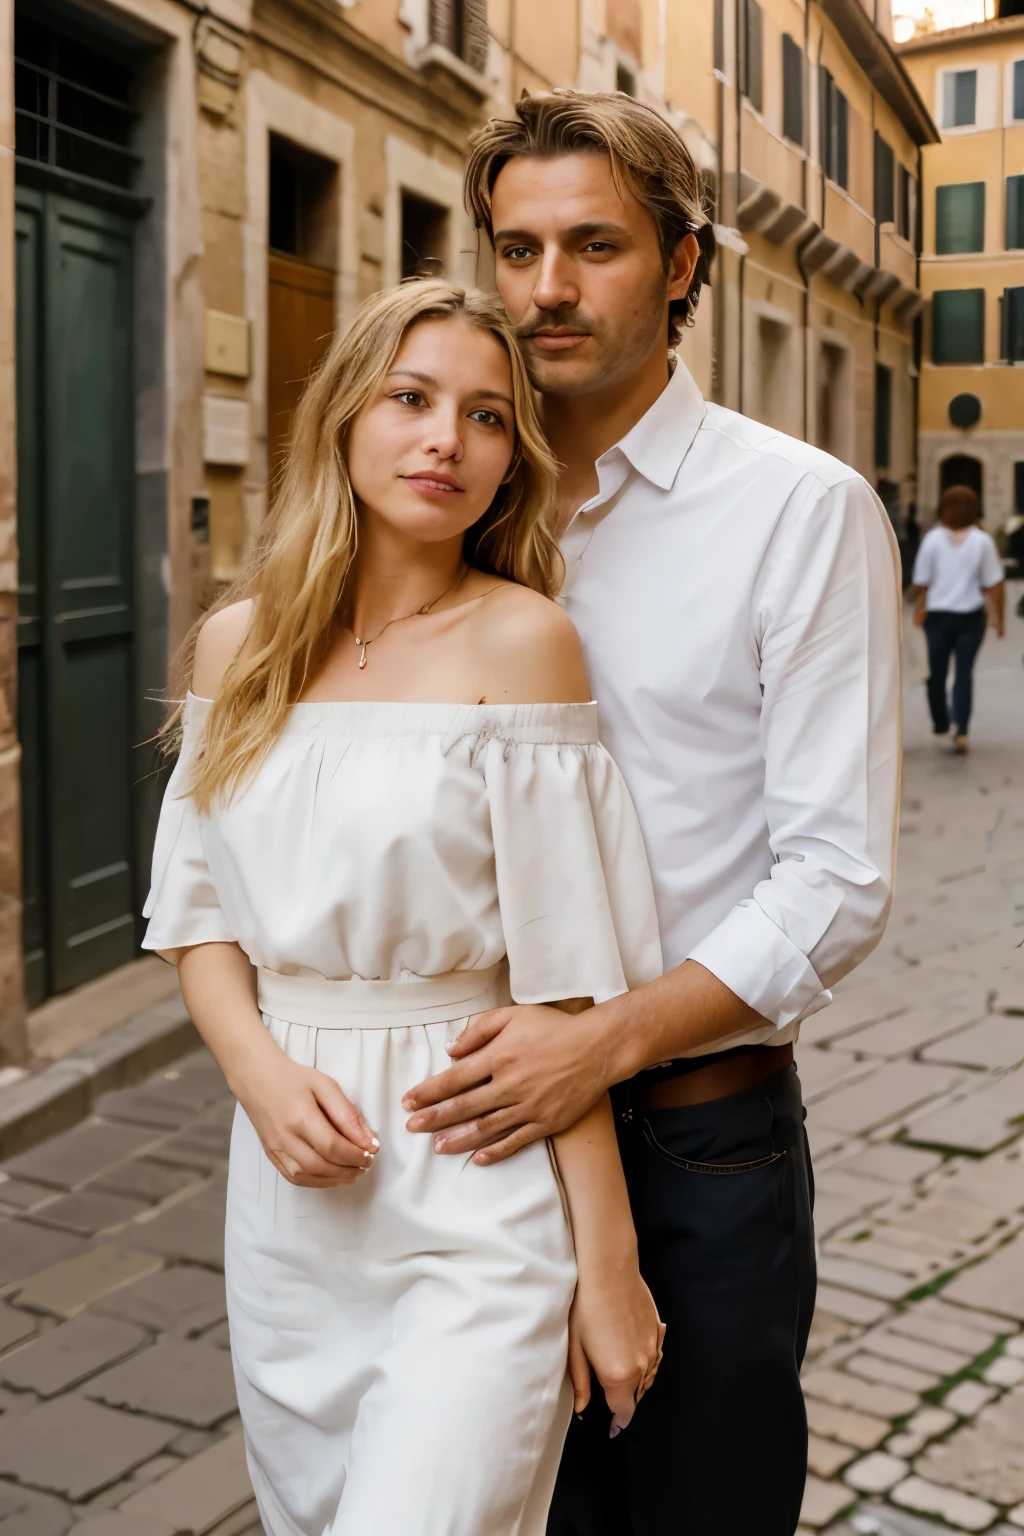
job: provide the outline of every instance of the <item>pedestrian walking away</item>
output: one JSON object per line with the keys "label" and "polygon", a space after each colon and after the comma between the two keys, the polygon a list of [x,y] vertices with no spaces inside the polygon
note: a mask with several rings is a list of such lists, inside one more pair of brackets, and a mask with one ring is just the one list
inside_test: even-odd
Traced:
{"label": "pedestrian walking away", "polygon": [[[914,621],[924,627],[929,659],[927,697],[935,735],[946,736],[952,728],[954,751],[966,753],[973,700],[973,669],[990,621],[1001,639],[1005,632],[1005,597],[1004,570],[993,538],[978,526],[982,511],[976,491],[963,485],[948,488],[941,499],[938,523],[924,536],[914,565],[912,593],[916,601]],[[950,660],[956,657],[952,698],[946,697]]]}
{"label": "pedestrian walking away", "polygon": [[609,1446],[607,1411],[596,1401],[571,1425],[547,1530],[561,1536],[793,1536],[799,1517],[807,1464],[807,1428],[799,1376],[815,1295],[811,1171],[793,1051],[801,1020],[830,1003],[830,986],[868,955],[883,931],[892,891],[899,767],[899,581],[896,543],[883,505],[862,478],[832,457],[704,400],[673,348],[698,303],[715,241],[694,162],[659,114],[627,96],[562,92],[521,99],[512,118],[493,120],[478,133],[467,169],[467,203],[494,249],[497,286],[521,339],[549,441],[561,465],[556,522],[567,569],[561,601],[578,628],[606,739],[632,791],[653,873],[666,974],[559,1027],[543,1005],[498,1009],[471,1024],[453,1047],[454,1065],[407,1095],[411,1126],[459,1161],[474,1151],[495,1162],[568,1125],[612,1087],[643,1272],[668,1327],[663,1367],[628,1429]]}
{"label": "pedestrian walking away", "polygon": [[658,976],[662,965],[655,901],[639,825],[621,777],[600,741],[576,631],[551,600],[563,567],[548,527],[555,476],[514,334],[496,301],[437,281],[414,283],[368,300],[304,395],[279,500],[248,570],[194,636],[182,663],[191,691],[170,724],[180,754],[158,825],[145,945],[178,963],[184,1000],[239,1102],[230,1152],[225,1269],[232,1355],[252,1481],[268,1536],[542,1536],[569,1417],[599,1382],[615,1434],[627,1425],[658,1369],[664,1329],[643,1279],[608,1097],[587,1106],[564,1133],[492,1168],[482,1156],[445,1160],[404,1127],[402,1093],[447,1062],[446,1048],[471,1016],[512,1000],[581,1010]]}

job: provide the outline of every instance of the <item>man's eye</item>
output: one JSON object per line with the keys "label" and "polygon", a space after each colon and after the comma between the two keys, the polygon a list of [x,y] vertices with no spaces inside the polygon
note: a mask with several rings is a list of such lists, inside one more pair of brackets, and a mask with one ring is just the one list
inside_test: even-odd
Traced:
{"label": "man's eye", "polygon": [[506,249],[502,254],[504,259],[509,260],[520,260],[528,258],[534,254],[530,248],[523,246],[519,246]]}
{"label": "man's eye", "polygon": [[614,248],[610,242],[600,241],[591,241],[584,247],[584,251],[594,253],[602,254],[613,250]]}

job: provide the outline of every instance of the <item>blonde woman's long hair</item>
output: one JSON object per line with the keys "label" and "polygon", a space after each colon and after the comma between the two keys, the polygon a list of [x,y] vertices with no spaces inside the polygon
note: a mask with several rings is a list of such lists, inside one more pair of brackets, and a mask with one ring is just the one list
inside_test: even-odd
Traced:
{"label": "blonde woman's long hair", "polygon": [[[465,533],[463,551],[468,564],[553,597],[564,571],[549,525],[556,484],[556,464],[539,425],[533,394],[513,330],[498,299],[439,280],[415,280],[366,300],[347,333],[336,339],[300,400],[278,495],[244,571],[210,611],[247,598],[254,599],[250,629],[220,684],[195,758],[190,791],[200,809],[208,811],[217,796],[227,798],[257,770],[282,730],[290,710],[325,659],[358,546],[358,512],[345,458],[346,437],[355,417],[376,393],[411,325],[430,319],[453,318],[490,333],[504,346],[511,365],[515,416],[515,443],[509,472],[486,513]],[[178,692],[191,683],[197,634],[207,614],[187,636],[178,663]],[[164,726],[164,739],[172,752],[181,744],[181,703]]]}

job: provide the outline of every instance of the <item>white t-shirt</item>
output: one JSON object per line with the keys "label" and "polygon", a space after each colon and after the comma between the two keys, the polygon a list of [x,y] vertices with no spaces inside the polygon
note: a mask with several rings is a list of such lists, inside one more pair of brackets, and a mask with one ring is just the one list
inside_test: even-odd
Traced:
{"label": "white t-shirt", "polygon": [[977,526],[970,528],[961,542],[956,544],[945,527],[936,525],[924,536],[918,551],[913,572],[913,585],[927,588],[926,606],[928,611],[972,612],[984,607],[984,590],[1004,581],[1004,570],[992,537]]}

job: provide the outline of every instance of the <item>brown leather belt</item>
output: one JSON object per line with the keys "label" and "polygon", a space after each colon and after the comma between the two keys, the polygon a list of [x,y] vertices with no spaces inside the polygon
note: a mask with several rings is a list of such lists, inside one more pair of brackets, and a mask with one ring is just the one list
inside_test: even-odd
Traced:
{"label": "brown leather belt", "polygon": [[734,1054],[680,1076],[655,1082],[643,1088],[637,1082],[635,1090],[640,1107],[652,1110],[674,1108],[711,1102],[748,1089],[792,1064],[794,1057],[792,1042],[777,1047],[761,1045],[739,1048]]}

